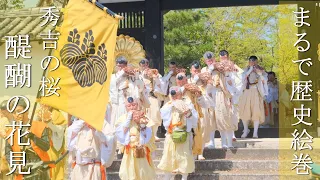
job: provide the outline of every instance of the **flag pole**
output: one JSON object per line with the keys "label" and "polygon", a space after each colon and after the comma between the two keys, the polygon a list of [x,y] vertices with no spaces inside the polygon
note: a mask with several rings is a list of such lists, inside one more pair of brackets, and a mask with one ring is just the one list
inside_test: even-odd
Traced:
{"label": "flag pole", "polygon": [[116,18],[120,19],[124,19],[124,17],[119,15],[118,15],[106,7],[101,4],[101,3],[95,1],[97,0],[88,0],[89,2],[94,4],[102,10],[106,11],[108,14]]}

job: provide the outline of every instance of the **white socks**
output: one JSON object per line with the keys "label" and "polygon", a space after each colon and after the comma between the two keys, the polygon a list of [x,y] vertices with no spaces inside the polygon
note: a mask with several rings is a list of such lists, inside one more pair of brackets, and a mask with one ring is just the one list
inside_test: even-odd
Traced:
{"label": "white socks", "polygon": [[215,147],[215,143],[214,138],[215,140],[215,129],[214,131],[210,133],[210,141],[207,145],[206,147],[210,149],[214,149]]}
{"label": "white socks", "polygon": [[182,174],[182,179],[180,180],[187,180],[188,174]]}
{"label": "white socks", "polygon": [[243,133],[241,137],[242,138],[246,138],[250,131],[249,131],[248,127],[249,121],[243,120],[242,119],[244,129]]}
{"label": "white socks", "polygon": [[221,138],[222,148],[233,148],[232,140],[234,131],[233,133],[232,129],[230,132],[230,130],[228,131],[222,131],[220,132]]}
{"label": "white socks", "polygon": [[254,127],[253,138],[258,138],[258,131],[259,125],[259,121],[255,120],[257,121],[254,121]]}
{"label": "white socks", "polygon": [[[244,128],[243,134],[242,134],[241,138],[246,138],[250,131],[249,131],[248,127],[249,121],[243,120],[242,120]],[[258,138],[258,133],[259,123],[261,123],[257,120],[252,121],[254,122],[254,127],[253,138]]]}
{"label": "white socks", "polygon": [[225,131],[220,131],[221,138],[221,142],[222,148],[228,148],[227,143],[227,132]]}
{"label": "white socks", "polygon": [[234,131],[230,130],[232,131],[228,131],[226,132],[227,136],[227,144],[228,148],[233,148],[233,144],[232,143],[233,139]]}

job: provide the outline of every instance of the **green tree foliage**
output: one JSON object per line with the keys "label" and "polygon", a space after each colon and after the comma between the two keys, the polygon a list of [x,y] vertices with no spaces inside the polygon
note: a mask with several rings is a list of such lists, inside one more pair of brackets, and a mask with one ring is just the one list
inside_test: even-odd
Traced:
{"label": "green tree foliage", "polygon": [[278,8],[280,15],[278,21],[277,33],[275,33],[273,39],[277,44],[277,48],[276,55],[278,58],[278,65],[277,72],[279,81],[284,84],[291,84],[293,80],[299,80],[299,73],[298,64],[295,64],[291,61],[298,60],[298,51],[294,45],[298,39],[296,35],[298,33],[298,29],[294,25],[295,20],[292,12],[297,10],[296,5],[286,6],[282,5]]}
{"label": "green tree foliage", "polygon": [[165,35],[165,66],[167,66],[168,62],[173,60],[178,62],[181,66],[186,67],[190,66],[190,63],[195,60],[200,60],[200,59],[205,51],[212,49],[213,36],[211,36],[210,29],[205,27],[205,20],[208,18],[204,11],[198,10],[185,10],[183,11],[171,11],[165,15],[164,21]]}
{"label": "green tree foliage", "polygon": [[[291,62],[297,58],[297,52],[293,46],[295,40],[294,36],[296,31],[292,12],[295,7],[283,5],[280,10],[280,6],[261,6],[239,7],[232,7],[214,8],[191,10],[171,11],[164,15],[165,61],[167,66],[168,61],[175,60],[181,65],[185,67],[189,66],[192,61],[201,59],[205,51],[213,51],[218,58],[219,51],[224,49],[229,51],[231,58],[242,68],[246,67],[248,57],[252,55],[258,56],[260,60],[259,63],[268,71],[272,70],[280,73],[280,81],[286,84],[296,77],[295,70],[295,65]],[[279,27],[282,27],[281,32]]]}
{"label": "green tree foliage", "polygon": [[16,9],[20,9],[24,7],[23,0],[0,0],[0,10],[7,10]]}

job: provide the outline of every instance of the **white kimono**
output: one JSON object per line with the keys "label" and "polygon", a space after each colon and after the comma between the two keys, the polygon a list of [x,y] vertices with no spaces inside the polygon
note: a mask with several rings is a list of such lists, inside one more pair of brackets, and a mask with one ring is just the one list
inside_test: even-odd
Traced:
{"label": "white kimono", "polygon": [[[104,174],[105,176],[105,168],[111,165],[114,157],[115,148],[115,140],[112,134],[107,135],[103,132],[93,130],[85,126],[84,125],[84,121],[80,120],[76,120],[68,129],[67,136],[67,146],[70,153],[71,158],[70,159],[75,165],[71,173],[71,180],[83,179],[84,180],[101,180]],[[106,125],[105,123],[104,128],[105,130]]]}
{"label": "white kimono", "polygon": [[[156,175],[151,157],[152,146],[154,146],[153,141],[152,131],[151,127],[147,126],[144,130],[140,129],[139,125],[135,123],[135,122],[131,120],[133,114],[129,113],[120,117],[120,118],[116,123],[116,133],[119,143],[124,146],[124,156],[123,156],[119,172],[119,175],[122,180],[136,180],[134,179],[145,180],[154,179]],[[145,153],[145,157],[138,158],[134,156],[135,148],[141,144]],[[128,128],[128,132],[124,132],[124,128]]]}
{"label": "white kimono", "polygon": [[[185,103],[191,112],[191,116],[189,118],[180,116],[178,111],[173,107],[177,106],[175,104],[176,100],[170,101],[163,106],[160,111],[161,112],[161,116],[163,120],[163,124],[167,131],[166,138],[165,138],[163,155],[159,164],[158,167],[160,170],[171,173],[173,171],[177,171],[184,174],[194,172],[195,168],[195,164],[194,159],[192,155],[192,146],[191,148],[192,140],[192,136],[191,129],[196,127],[198,118],[198,114],[194,108],[192,103]],[[171,132],[178,128],[182,128],[185,127],[188,134],[188,137],[186,141],[182,143],[174,143],[171,137]]]}
{"label": "white kimono", "polygon": [[[261,125],[265,120],[264,100],[267,95],[268,95],[267,82],[267,74],[264,72],[259,74],[253,71],[253,70],[252,66],[251,68],[246,68],[243,73],[242,80],[243,83],[241,91],[242,93],[239,100],[239,113],[240,119],[248,121],[249,120],[255,121],[259,121]],[[249,89],[246,89],[247,81],[248,83],[247,76],[251,84],[249,85]]]}
{"label": "white kimono", "polygon": [[147,101],[145,101],[144,95],[144,83],[137,77],[129,77],[125,75],[123,70],[112,75],[110,84],[110,88],[109,92],[111,105],[111,120],[110,122],[111,126],[114,126],[116,120],[120,118],[120,116],[126,113],[126,109],[125,105],[128,97],[132,97],[135,99],[140,99],[139,104],[146,106],[151,103]]}

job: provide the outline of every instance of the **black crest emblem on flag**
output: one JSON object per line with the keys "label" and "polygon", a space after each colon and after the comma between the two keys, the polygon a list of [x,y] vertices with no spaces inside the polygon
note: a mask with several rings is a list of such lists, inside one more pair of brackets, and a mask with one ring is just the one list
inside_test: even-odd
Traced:
{"label": "black crest emblem on flag", "polygon": [[80,49],[80,34],[78,34],[78,29],[73,29],[75,30],[69,32],[69,35],[66,43],[60,52],[62,64],[72,70],[73,75],[75,79],[81,87],[88,87],[92,86],[96,82],[102,85],[107,79],[107,70],[106,66],[107,58],[107,52],[105,44],[101,44],[98,48],[97,55],[95,49],[96,45],[94,43],[94,38],[92,29],[85,33],[82,44]]}

